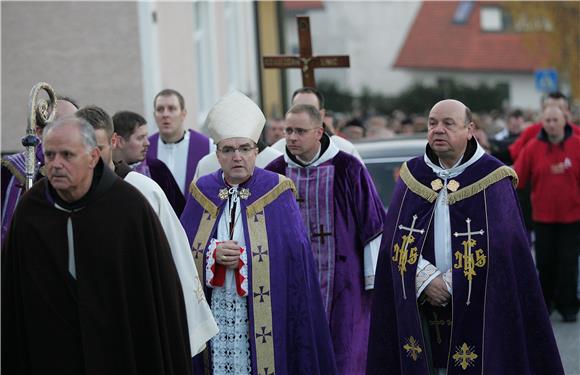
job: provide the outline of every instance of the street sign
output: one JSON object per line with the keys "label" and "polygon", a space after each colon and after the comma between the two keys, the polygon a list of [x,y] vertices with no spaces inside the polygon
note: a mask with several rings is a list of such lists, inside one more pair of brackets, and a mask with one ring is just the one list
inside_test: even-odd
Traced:
{"label": "street sign", "polygon": [[535,86],[537,90],[541,92],[548,93],[558,91],[558,72],[554,69],[544,69],[540,70],[535,70]]}

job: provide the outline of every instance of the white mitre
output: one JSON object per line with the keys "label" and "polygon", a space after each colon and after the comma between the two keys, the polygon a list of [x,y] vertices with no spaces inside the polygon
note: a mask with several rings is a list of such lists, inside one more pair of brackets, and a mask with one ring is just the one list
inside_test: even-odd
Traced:
{"label": "white mitre", "polygon": [[238,91],[233,91],[219,100],[210,111],[207,117],[206,122],[210,135],[217,145],[221,140],[231,138],[248,138],[257,143],[266,121],[265,117],[260,109],[250,98]]}

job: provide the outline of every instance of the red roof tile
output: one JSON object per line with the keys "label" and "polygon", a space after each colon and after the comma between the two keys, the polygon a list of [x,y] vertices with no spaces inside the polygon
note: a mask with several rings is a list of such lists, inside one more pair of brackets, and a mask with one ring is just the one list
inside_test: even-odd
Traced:
{"label": "red roof tile", "polygon": [[324,9],[323,1],[307,0],[285,0],[284,3],[284,8],[287,10],[303,10],[320,9]]}
{"label": "red roof tile", "polygon": [[[514,32],[485,32],[480,30],[480,5],[477,1],[466,24],[453,24],[453,17],[459,2],[437,1],[425,1],[422,5],[395,62],[394,67],[430,70],[496,71],[509,72],[530,72],[545,66],[546,59],[539,53],[534,53],[524,44],[522,34]],[[541,35],[536,35],[539,40],[543,39]],[[486,1],[486,5],[493,4]]]}

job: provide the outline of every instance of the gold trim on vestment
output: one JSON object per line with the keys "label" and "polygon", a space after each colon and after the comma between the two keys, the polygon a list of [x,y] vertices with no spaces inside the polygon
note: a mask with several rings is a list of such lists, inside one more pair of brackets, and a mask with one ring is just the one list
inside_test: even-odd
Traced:
{"label": "gold trim on vestment", "polygon": [[[191,250],[198,275],[200,279],[201,285],[205,285],[204,267],[205,249],[217,218],[218,207],[212,202],[199,190],[194,181],[190,186],[190,192],[194,198],[204,209],[202,216],[193,241]],[[208,346],[203,350],[202,354],[204,361],[204,374],[208,375],[211,374],[210,361],[210,352]]]}
{"label": "gold trim on vestment", "polygon": [[449,205],[453,204],[470,197],[482,191],[491,185],[507,177],[511,177],[514,187],[517,187],[518,181],[517,175],[512,168],[505,166],[501,166],[478,181],[467,186],[455,192],[449,194],[447,199]]}
{"label": "gold trim on vestment", "polygon": [[[482,191],[491,185],[507,177],[511,177],[513,186],[517,188],[518,182],[518,176],[512,168],[505,166],[501,166],[481,179],[469,185],[454,192],[448,194],[447,201],[449,205],[453,204],[470,197]],[[438,194],[428,187],[416,180],[409,170],[405,161],[400,170],[400,177],[409,189],[426,200],[432,203],[437,199]]]}
{"label": "gold trim on vestment", "polygon": [[401,167],[400,172],[400,176],[402,180],[411,191],[428,201],[432,203],[437,199],[438,193],[434,191],[428,187],[422,184],[412,175],[407,166],[406,161]]}
{"label": "gold trim on vestment", "polygon": [[209,212],[212,217],[217,217],[218,207],[208,198],[200,191],[195,182],[191,182],[189,192],[203,208],[208,212]]}
{"label": "gold trim on vestment", "polygon": [[254,334],[256,353],[256,373],[275,373],[275,365],[274,338],[271,297],[270,274],[270,254],[264,209],[266,205],[272,202],[288,189],[295,191],[293,182],[284,176],[280,176],[279,183],[262,197],[246,208],[246,215],[250,239],[252,274],[252,297],[254,328]]}
{"label": "gold trim on vestment", "polygon": [[249,206],[247,208],[247,216],[256,215],[256,213],[263,211],[264,207],[266,206],[278,198],[278,196],[288,189],[292,190],[293,194],[297,197],[297,192],[294,184],[292,180],[284,176],[279,175],[279,182],[277,185],[264,195]]}
{"label": "gold trim on vestment", "polygon": [[24,175],[15,167],[13,163],[12,164],[9,160],[3,159],[1,161],[1,165],[6,167],[19,182],[23,185],[25,184],[26,179]]}
{"label": "gold trim on vestment", "polygon": [[198,188],[194,181],[190,186],[190,192],[196,201],[201,205],[204,210],[197,229],[192,245],[191,249],[198,275],[202,281],[202,284],[205,285],[204,274],[204,255],[207,244],[217,218],[218,207],[205,196]]}

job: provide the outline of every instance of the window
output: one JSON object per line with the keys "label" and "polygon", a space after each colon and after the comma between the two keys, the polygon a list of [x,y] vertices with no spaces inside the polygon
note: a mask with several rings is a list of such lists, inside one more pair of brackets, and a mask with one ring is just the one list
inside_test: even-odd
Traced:
{"label": "window", "polygon": [[481,30],[487,32],[496,32],[503,31],[505,26],[503,21],[502,12],[501,8],[497,7],[485,6],[480,8],[480,20]]}
{"label": "window", "polygon": [[481,30],[485,32],[510,32],[514,31],[513,21],[510,13],[501,7],[495,6],[482,6],[480,10],[480,22]]}
{"label": "window", "polygon": [[474,7],[474,2],[472,1],[460,1],[458,4],[454,14],[453,21],[453,23],[458,24],[466,24],[471,14]]}

